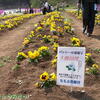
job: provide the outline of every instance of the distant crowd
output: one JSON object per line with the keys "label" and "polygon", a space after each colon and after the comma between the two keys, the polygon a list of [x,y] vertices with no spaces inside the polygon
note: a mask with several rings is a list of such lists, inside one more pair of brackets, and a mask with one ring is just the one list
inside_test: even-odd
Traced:
{"label": "distant crowd", "polygon": [[43,13],[44,14],[54,11],[54,7],[51,5],[46,1],[43,3],[42,3],[40,8],[31,8],[33,7],[27,8],[22,8],[14,9],[0,10],[0,15],[6,15],[18,13],[25,13],[23,14],[32,13]]}

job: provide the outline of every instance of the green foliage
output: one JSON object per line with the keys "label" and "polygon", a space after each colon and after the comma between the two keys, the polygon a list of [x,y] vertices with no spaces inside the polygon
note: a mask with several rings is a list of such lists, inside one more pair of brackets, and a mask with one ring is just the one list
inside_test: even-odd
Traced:
{"label": "green foliage", "polygon": [[24,59],[26,58],[20,55],[16,57],[16,59],[18,62],[23,60]]}
{"label": "green foliage", "polygon": [[37,64],[39,61],[39,57],[38,57],[34,59],[29,59],[29,62],[32,63],[32,62]]}
{"label": "green foliage", "polygon": [[54,80],[48,80],[42,83],[41,84],[42,88],[50,88],[56,85],[56,81]]}
{"label": "green foliage", "polygon": [[49,50],[44,50],[40,52],[40,53],[42,57],[42,58],[46,58],[46,59],[50,57],[51,54],[50,54]]}
{"label": "green foliage", "polygon": [[97,68],[91,67],[89,71],[91,74],[96,75],[100,72],[99,71]]}

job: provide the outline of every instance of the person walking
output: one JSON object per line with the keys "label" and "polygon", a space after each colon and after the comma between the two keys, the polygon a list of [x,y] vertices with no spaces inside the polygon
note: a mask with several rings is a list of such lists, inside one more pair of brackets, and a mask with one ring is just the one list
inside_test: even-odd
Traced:
{"label": "person walking", "polygon": [[97,0],[78,0],[78,7],[80,8],[82,4],[83,16],[83,30],[82,28],[84,35],[85,33],[88,37],[92,35],[90,34],[92,34],[94,29],[95,19],[96,10],[97,8],[96,9]]}
{"label": "person walking", "polygon": [[43,3],[42,11],[44,15],[47,13],[51,12],[51,7],[47,0],[44,2],[46,3]]}

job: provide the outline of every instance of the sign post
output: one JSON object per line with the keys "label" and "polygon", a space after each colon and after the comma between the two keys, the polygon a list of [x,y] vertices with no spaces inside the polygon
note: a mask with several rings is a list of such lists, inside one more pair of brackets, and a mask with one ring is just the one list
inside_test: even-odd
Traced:
{"label": "sign post", "polygon": [[58,53],[57,68],[57,85],[62,85],[69,86],[71,87],[71,91],[72,91],[72,87],[84,87],[84,81],[85,65],[85,51],[86,53],[85,47],[58,47]]}

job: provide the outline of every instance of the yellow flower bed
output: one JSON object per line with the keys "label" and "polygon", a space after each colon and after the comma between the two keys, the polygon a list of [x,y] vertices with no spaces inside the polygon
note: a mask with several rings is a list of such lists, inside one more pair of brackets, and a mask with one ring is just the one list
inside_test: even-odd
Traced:
{"label": "yellow flower bed", "polygon": [[0,20],[4,20],[9,19],[15,17],[22,16],[20,15],[10,15],[8,16],[2,16],[1,15]]}
{"label": "yellow flower bed", "polygon": [[28,19],[37,15],[40,15],[40,13],[36,13],[38,14],[29,14],[21,15],[17,17],[10,19],[9,19],[4,22],[4,24],[0,24],[0,31],[3,30],[7,29],[11,29],[17,26],[22,23],[24,23],[22,22],[26,19]]}

